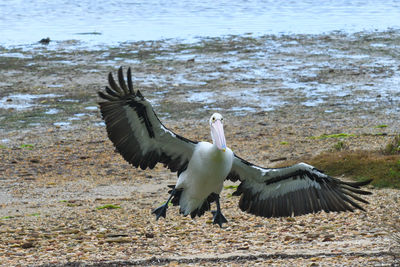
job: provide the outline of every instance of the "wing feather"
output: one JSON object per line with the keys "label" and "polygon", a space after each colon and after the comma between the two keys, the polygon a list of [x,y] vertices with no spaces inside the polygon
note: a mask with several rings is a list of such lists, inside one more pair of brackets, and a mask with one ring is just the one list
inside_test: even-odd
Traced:
{"label": "wing feather", "polygon": [[119,94],[117,95],[123,96],[123,93],[119,86],[117,85],[113,77],[111,71],[108,76],[108,81],[111,88]]}
{"label": "wing feather", "polygon": [[314,167],[304,163],[300,163],[289,167],[281,168],[264,168],[253,164],[235,155],[232,168],[227,179],[234,181],[240,180],[241,182],[237,189],[232,195],[240,196],[239,206],[241,210],[260,216],[269,217],[276,217],[295,216],[322,211],[328,212],[337,211],[352,211],[355,209],[365,210],[356,201],[368,204],[369,203],[358,195],[372,194],[359,188],[371,182],[371,180],[360,182],[346,182],[329,176]]}
{"label": "wing feather", "polygon": [[128,68],[127,75],[127,81],[129,90],[129,94],[134,95],[134,92],[132,80],[131,70],[132,69]]}
{"label": "wing feather", "polygon": [[122,67],[118,71],[118,85],[115,81],[111,72],[108,76],[109,88],[107,85],[104,92],[99,92],[99,96],[106,101],[99,103],[102,116],[106,125],[108,136],[113,143],[117,150],[123,157],[128,162],[134,166],[143,169],[150,168],[154,168],[157,163],[162,163],[172,171],[180,173],[186,168],[195,148],[196,142],[189,140],[174,133],[168,129],[160,122],[151,105],[143,96],[139,91],[135,92],[133,88],[130,67],[127,72],[128,76],[127,80],[128,84],[125,83]]}
{"label": "wing feather", "polygon": [[[118,71],[118,78],[119,84],[123,91],[124,95],[129,95],[128,89],[126,84],[124,80],[123,71]],[[112,78],[112,75],[111,76]]]}

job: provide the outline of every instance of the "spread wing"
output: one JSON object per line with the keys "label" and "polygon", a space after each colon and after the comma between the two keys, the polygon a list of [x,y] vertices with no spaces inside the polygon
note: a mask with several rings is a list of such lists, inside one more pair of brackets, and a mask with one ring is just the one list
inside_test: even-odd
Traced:
{"label": "spread wing", "polygon": [[241,210],[255,215],[267,217],[277,217],[294,216],[317,212],[323,210],[326,212],[337,211],[352,211],[356,209],[364,210],[355,200],[359,201],[363,203],[369,203],[357,195],[364,195],[371,194],[370,192],[361,190],[360,187],[371,182],[371,180],[363,182],[345,182],[327,175],[307,164],[301,163],[289,167],[281,168],[262,168],[246,161],[235,155],[231,172],[227,178],[233,181],[241,180],[241,183],[233,194],[238,196],[241,195],[239,206]]}
{"label": "spread wing", "polygon": [[160,122],[151,105],[142,95],[139,90],[135,91],[133,88],[130,67],[127,72],[127,84],[124,79],[122,67],[118,71],[118,86],[111,73],[108,75],[109,87],[107,85],[104,92],[99,92],[99,96],[106,101],[99,103],[102,116],[106,125],[108,136],[118,151],[126,161],[137,167],[144,169],[148,168],[152,169],[158,162],[162,163],[172,171],[178,171],[178,174],[185,170],[196,146],[196,142],[187,139],[174,133],[168,129]]}

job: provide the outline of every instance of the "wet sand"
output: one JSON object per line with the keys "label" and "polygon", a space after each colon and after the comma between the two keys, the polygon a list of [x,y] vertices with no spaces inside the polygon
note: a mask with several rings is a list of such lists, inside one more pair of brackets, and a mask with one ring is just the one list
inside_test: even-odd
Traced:
{"label": "wet sand", "polygon": [[[167,198],[166,185],[174,183],[176,174],[168,173],[161,165],[151,172],[132,169],[114,150],[106,135],[98,110],[96,92],[106,85],[108,71],[115,72],[120,65],[132,68],[134,83],[151,102],[165,125],[177,133],[194,140],[209,140],[207,121],[211,112],[218,111],[226,117],[226,135],[228,144],[238,155],[262,166],[269,166],[303,160],[333,150],[338,141],[344,142],[347,150],[381,150],[399,131],[400,104],[399,75],[399,57],[400,33],[396,31],[354,34],[334,33],[322,35],[267,36],[263,37],[239,36],[205,39],[198,43],[184,44],[171,40],[152,42],[125,43],[117,47],[100,47],[95,50],[76,49],[76,42],[61,42],[49,47],[38,45],[30,48],[0,49],[1,56],[0,91],[0,229],[3,242],[0,246],[0,264],[5,265],[59,264],[69,262],[85,263],[125,261],[134,264],[190,264],[213,265],[217,261],[229,265],[279,264],[288,265],[337,265],[390,264],[397,260],[392,255],[397,247],[391,236],[389,223],[399,223],[399,206],[398,189],[374,189],[366,213],[327,214],[323,213],[287,219],[266,219],[253,217],[237,210],[237,198],[230,196],[232,190],[224,189],[222,205],[230,224],[221,230],[210,223],[210,214],[194,220],[180,216],[175,208],[171,208],[166,220],[155,221],[149,212]],[[349,137],[316,139],[311,137],[347,132]],[[96,209],[106,204],[116,204],[121,209]]]}

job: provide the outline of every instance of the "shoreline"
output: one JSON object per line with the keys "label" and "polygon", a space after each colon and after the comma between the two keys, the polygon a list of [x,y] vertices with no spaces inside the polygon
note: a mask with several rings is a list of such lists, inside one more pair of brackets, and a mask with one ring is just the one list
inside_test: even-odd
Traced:
{"label": "shoreline", "polygon": [[[218,111],[233,118],[248,115],[275,116],[277,120],[288,117],[296,116],[296,120],[301,120],[309,113],[320,116],[321,120],[346,122],[347,117],[357,116],[362,125],[374,121],[374,126],[385,124],[399,128],[397,117],[400,112],[400,93],[397,89],[399,79],[397,50],[400,37],[400,31],[395,31],[349,34],[337,33],[325,35],[287,35],[279,36],[269,35],[257,38],[249,36],[234,36],[223,38],[206,38],[196,43],[190,44],[161,41],[128,43],[95,51],[83,50],[73,51],[60,45],[59,50],[48,50],[46,46],[39,46],[32,50],[0,48],[0,53],[2,60],[0,78],[0,129],[30,127],[36,124],[59,123],[73,124],[74,116],[93,115],[98,100],[95,94],[105,86],[108,72],[115,72],[118,66],[131,67],[134,83],[152,103],[162,119],[176,120],[182,117],[186,119],[196,119],[207,117],[210,111]],[[18,101],[31,107],[18,109]],[[292,110],[296,110],[296,114],[290,114]]]}

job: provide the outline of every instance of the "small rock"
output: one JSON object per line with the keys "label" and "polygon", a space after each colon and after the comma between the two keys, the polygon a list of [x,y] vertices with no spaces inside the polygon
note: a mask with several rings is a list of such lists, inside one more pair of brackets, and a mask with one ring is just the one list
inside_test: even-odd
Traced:
{"label": "small rock", "polygon": [[21,248],[22,248],[26,249],[34,247],[34,243],[32,242],[27,242],[23,244],[22,243]]}
{"label": "small rock", "polygon": [[154,238],[154,233],[149,233],[149,232],[145,234],[145,237],[148,238]]}
{"label": "small rock", "polygon": [[314,233],[310,233],[305,236],[310,239],[314,239],[320,236],[318,235],[320,234]]}
{"label": "small rock", "polygon": [[100,233],[104,233],[108,231],[106,228],[99,228],[99,231]]}
{"label": "small rock", "polygon": [[50,42],[51,41],[49,37],[45,38],[42,38],[39,42],[39,43],[44,45],[48,45]]}
{"label": "small rock", "polygon": [[288,241],[294,238],[291,236],[285,236],[284,241]]}
{"label": "small rock", "polygon": [[123,237],[128,237],[128,234],[124,234],[115,233],[111,234],[107,234],[106,237],[110,238]]}

